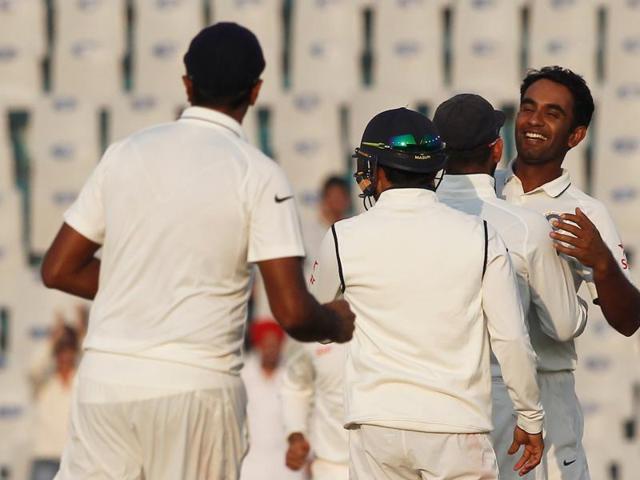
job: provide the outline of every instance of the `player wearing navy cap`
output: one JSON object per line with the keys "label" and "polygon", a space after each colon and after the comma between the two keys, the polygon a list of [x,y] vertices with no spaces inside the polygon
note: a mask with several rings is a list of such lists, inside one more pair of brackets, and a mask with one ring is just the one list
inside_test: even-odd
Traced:
{"label": "player wearing navy cap", "polygon": [[[354,317],[344,301],[321,307],[306,289],[302,269],[303,245],[292,190],[280,167],[246,141],[240,123],[258,95],[265,64],[257,38],[248,30],[234,23],[218,23],[201,31],[193,40],[185,57],[186,73],[184,81],[190,105],[176,122],[150,127],[110,146],[73,205],[65,214],[65,222],[44,259],[42,273],[45,285],[93,300],[77,392],[72,406],[70,434],[57,479],[236,479],[247,448],[246,392],[239,376],[252,266],[256,262],[264,279],[273,314],[289,334],[304,342],[328,338],[342,343],[351,337]],[[93,258],[101,247],[101,260]]]}
{"label": "player wearing navy cap", "polygon": [[[576,295],[572,273],[568,265],[558,257],[549,234],[551,229],[545,218],[538,213],[511,204],[496,196],[493,175],[502,155],[502,140],[499,132],[505,118],[503,112],[494,109],[488,101],[478,95],[463,94],[452,97],[439,106],[434,114],[434,122],[447,144],[448,161],[447,172],[438,191],[439,199],[451,207],[479,216],[494,226],[505,242],[518,279],[520,295],[530,331],[556,342],[568,342],[583,332],[587,318],[586,303]],[[501,478],[517,478],[517,474],[513,469],[517,461],[510,449],[514,424],[513,409],[497,363],[492,357],[492,397],[493,405],[492,414],[493,426],[492,437],[498,460]],[[543,405],[548,418],[555,405]],[[555,448],[551,442],[546,442],[550,448]]]}

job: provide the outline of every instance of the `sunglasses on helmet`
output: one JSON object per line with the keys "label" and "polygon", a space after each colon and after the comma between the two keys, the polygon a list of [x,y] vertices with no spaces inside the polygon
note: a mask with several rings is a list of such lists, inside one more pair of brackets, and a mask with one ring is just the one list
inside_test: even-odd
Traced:
{"label": "sunglasses on helmet", "polygon": [[379,142],[362,142],[362,145],[382,149],[390,149],[404,151],[417,151],[415,150],[430,152],[438,151],[444,148],[445,145],[440,136],[431,134],[423,136],[418,142],[413,134],[403,134],[390,137],[387,143]]}

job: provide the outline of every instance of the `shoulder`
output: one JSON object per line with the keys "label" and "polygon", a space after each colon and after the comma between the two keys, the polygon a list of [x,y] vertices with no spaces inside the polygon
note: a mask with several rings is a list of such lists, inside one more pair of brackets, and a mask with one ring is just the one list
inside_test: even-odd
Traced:
{"label": "shoulder", "polygon": [[[613,221],[611,216],[607,208],[603,202],[587,194],[578,188],[572,185],[564,194],[571,197],[576,206],[579,207],[596,226],[602,222],[612,223]],[[576,213],[572,211],[563,213]]]}
{"label": "shoulder", "polygon": [[547,219],[541,214],[535,211],[518,206],[501,199],[497,199],[493,205],[502,212],[505,217],[511,219],[512,223],[522,229],[526,236],[538,237],[542,235],[547,235],[551,229]]}
{"label": "shoulder", "polygon": [[463,228],[475,228],[482,225],[483,220],[480,216],[462,211],[447,204],[439,200],[438,205],[439,213],[445,217],[448,225],[457,225]]}
{"label": "shoulder", "polygon": [[158,138],[171,138],[174,132],[180,129],[182,126],[179,122],[175,121],[171,122],[168,122],[157,124],[143,128],[135,132],[124,138],[121,142],[131,145],[144,145],[158,140]]}

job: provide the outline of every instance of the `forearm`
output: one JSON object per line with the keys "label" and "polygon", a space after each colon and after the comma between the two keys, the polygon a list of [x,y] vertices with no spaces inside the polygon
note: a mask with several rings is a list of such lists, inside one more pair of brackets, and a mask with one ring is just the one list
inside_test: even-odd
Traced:
{"label": "forearm", "polygon": [[319,304],[311,294],[305,292],[300,300],[299,306],[294,308],[286,314],[280,316],[274,312],[276,318],[281,324],[287,333],[295,339],[303,342],[330,340],[334,339],[338,332],[340,319],[337,314],[325,305]]}
{"label": "forearm", "polygon": [[280,393],[281,397],[283,417],[283,422],[287,436],[297,432],[303,433],[308,431],[307,423],[310,416],[313,402],[314,392],[314,368],[310,358],[303,345],[298,352],[293,354],[287,361],[285,372],[283,379]]}
{"label": "forearm", "polygon": [[100,266],[100,260],[93,258],[73,271],[63,271],[50,275],[44,275],[43,279],[46,286],[55,289],[90,300],[94,299],[98,290]]}
{"label": "forearm", "polygon": [[609,255],[607,261],[595,268],[593,274],[598,296],[598,302],[608,323],[616,330],[626,336],[632,336],[640,326],[640,293],[624,274],[619,267],[613,256]]}

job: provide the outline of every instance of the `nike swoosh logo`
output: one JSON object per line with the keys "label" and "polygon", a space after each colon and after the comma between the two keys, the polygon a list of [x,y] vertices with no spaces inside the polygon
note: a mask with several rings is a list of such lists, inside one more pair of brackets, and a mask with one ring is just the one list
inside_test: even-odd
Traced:
{"label": "nike swoosh logo", "polygon": [[293,195],[284,197],[279,197],[276,195],[275,194],[274,199],[276,203],[280,203],[290,199],[293,198]]}
{"label": "nike swoosh logo", "polygon": [[573,460],[568,462],[565,460],[563,461],[563,465],[566,466],[568,466],[576,462],[578,460],[576,459]]}

